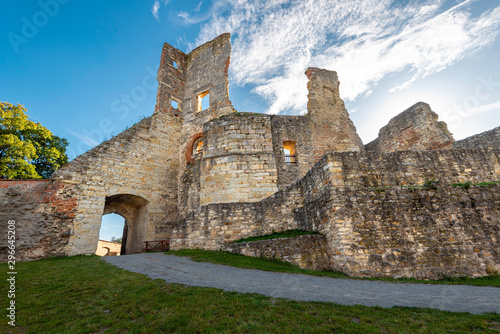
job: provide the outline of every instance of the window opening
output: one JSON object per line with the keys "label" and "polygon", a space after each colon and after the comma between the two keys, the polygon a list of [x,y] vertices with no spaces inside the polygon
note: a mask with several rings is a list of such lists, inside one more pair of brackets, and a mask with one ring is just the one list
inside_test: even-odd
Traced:
{"label": "window opening", "polygon": [[177,101],[173,100],[171,100],[171,106],[175,109],[180,109],[178,108],[179,106],[179,105]]}
{"label": "window opening", "polygon": [[198,138],[193,145],[193,150],[192,154],[195,155],[203,152],[203,143],[202,138]]}
{"label": "window opening", "polygon": [[196,111],[200,111],[208,109],[210,106],[209,91],[205,91],[197,95],[197,107]]}
{"label": "window opening", "polygon": [[173,61],[172,66],[177,69],[178,67],[178,66],[177,62]]}
{"label": "window opening", "polygon": [[287,141],[283,142],[283,147],[285,158],[285,163],[288,165],[293,165],[297,164],[296,147],[296,146],[295,142],[291,141]]}

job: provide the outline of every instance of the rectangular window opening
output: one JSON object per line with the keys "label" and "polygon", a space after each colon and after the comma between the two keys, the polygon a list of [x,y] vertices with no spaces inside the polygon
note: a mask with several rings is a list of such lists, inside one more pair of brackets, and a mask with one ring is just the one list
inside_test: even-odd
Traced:
{"label": "rectangular window opening", "polygon": [[200,111],[208,109],[210,106],[210,104],[209,91],[205,91],[197,95],[197,106],[196,111]]}
{"label": "rectangular window opening", "polygon": [[284,142],[283,143],[283,148],[285,160],[285,164],[288,165],[296,165],[297,163],[296,148],[296,143],[293,141],[286,141]]}
{"label": "rectangular window opening", "polygon": [[172,64],[173,67],[177,69],[178,67],[178,65],[176,61],[173,61]]}
{"label": "rectangular window opening", "polygon": [[171,100],[171,104],[172,108],[176,109],[177,111],[179,108],[179,103],[177,101],[173,100]]}

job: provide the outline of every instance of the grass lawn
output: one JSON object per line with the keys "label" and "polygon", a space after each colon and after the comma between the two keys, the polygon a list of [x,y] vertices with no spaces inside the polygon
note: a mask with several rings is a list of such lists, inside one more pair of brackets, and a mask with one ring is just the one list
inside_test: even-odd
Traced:
{"label": "grass lawn", "polygon": [[[344,333],[482,333],[500,329],[500,315],[484,315],[444,312],[430,309],[402,308],[383,309],[378,307],[346,306],[315,302],[299,302],[271,298],[255,294],[244,294],[208,288],[189,287],[177,284],[168,284],[160,280],[151,280],[144,275],[128,272],[110,265],[97,256],[76,256],[78,257],[55,258],[17,264],[16,301],[16,327],[11,327],[7,324],[6,309],[9,298],[0,297],[0,307],[4,313],[0,320],[0,333],[199,333],[204,332],[249,333],[325,333],[334,331]],[[0,267],[6,274],[8,265],[0,263]]]}
{"label": "grass lawn", "polygon": [[[325,271],[318,271],[302,269],[295,265],[283,261],[264,258],[257,258],[235,254],[229,252],[194,249],[184,249],[186,250],[170,251],[167,254],[190,257],[193,261],[214,263],[249,269],[258,269],[266,271],[271,271],[304,274],[319,276],[324,276],[338,278],[353,278],[341,272]],[[488,277],[474,278],[461,277],[459,278],[447,278],[440,280],[419,280],[411,278],[394,279],[384,278],[357,278],[357,279],[380,280],[395,282],[417,283],[436,284],[462,284],[480,286],[489,286],[500,287],[500,275],[486,276]]]}

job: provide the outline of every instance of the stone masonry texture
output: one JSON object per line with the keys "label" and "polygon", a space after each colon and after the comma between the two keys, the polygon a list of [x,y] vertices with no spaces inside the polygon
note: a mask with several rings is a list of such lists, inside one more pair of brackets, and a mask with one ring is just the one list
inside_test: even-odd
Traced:
{"label": "stone masonry texture", "polygon": [[458,149],[467,149],[482,148],[486,149],[491,148],[500,149],[500,126],[491,130],[466,138],[462,140],[456,141],[453,144],[453,148]]}
{"label": "stone masonry texture", "polygon": [[452,148],[454,140],[451,133],[448,130],[445,122],[438,122],[438,115],[432,111],[429,105],[420,101],[390,120],[389,124],[380,129],[378,138],[370,143],[366,145],[366,150],[387,153],[396,151],[417,150],[428,150]]}
{"label": "stone masonry texture", "polygon": [[7,260],[7,241],[8,221],[15,221],[16,259],[32,260],[52,256],[58,256],[67,255],[66,250],[72,230],[78,200],[76,194],[78,190],[76,186],[55,181],[39,180],[9,180],[0,182],[0,229],[4,232],[0,237],[0,258],[2,262]]}
{"label": "stone masonry texture", "polygon": [[247,256],[272,258],[292,263],[304,269],[319,270],[330,270],[328,251],[328,245],[324,236],[320,235],[303,235],[303,236],[246,242],[242,243],[226,244],[222,245],[222,250]]}
{"label": "stone masonry texture", "polygon": [[[280,258],[307,268],[339,270],[354,276],[437,278],[445,276],[482,276],[500,272],[500,197],[500,167],[499,128],[455,142],[447,127],[426,103],[419,102],[393,118],[380,131],[377,139],[364,146],[340,96],[337,72],[310,67],[304,72],[308,79],[308,104],[303,116],[273,115],[237,112],[230,101],[228,79],[231,51],[230,34],[224,34],[186,54],[167,44],[163,44],[157,76],[158,86],[156,105],[152,115],[73,160],[54,173],[50,180],[0,181],[0,226],[4,227],[9,220],[16,220],[18,231],[18,260],[29,260],[58,255],[92,254],[96,251],[102,215],[116,213],[125,218],[122,251],[128,254],[144,252],[144,241],[170,240],[171,249],[196,248],[215,250],[223,249],[248,255]],[[291,229],[318,231],[320,235],[234,245],[231,241]],[[2,245],[0,259],[5,262],[8,250]],[[452,185],[471,182],[470,188]],[[208,107],[201,104],[202,98],[208,98]]]}

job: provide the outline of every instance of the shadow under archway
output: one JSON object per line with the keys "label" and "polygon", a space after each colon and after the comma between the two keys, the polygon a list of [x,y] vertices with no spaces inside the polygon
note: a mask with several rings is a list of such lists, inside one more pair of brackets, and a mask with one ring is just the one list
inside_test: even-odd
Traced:
{"label": "shadow under archway", "polygon": [[105,201],[105,205],[103,215],[114,213],[122,216],[125,220],[121,254],[129,254],[140,253],[144,251],[144,242],[146,237],[147,225],[147,215],[148,201],[141,197],[129,194],[120,194],[107,197]]}

